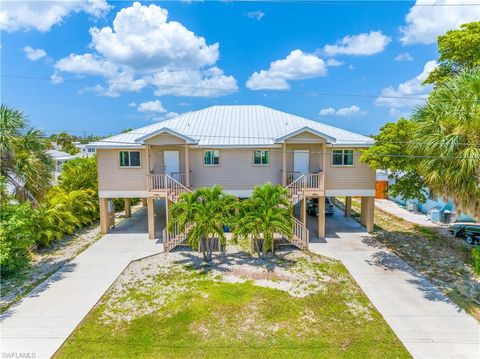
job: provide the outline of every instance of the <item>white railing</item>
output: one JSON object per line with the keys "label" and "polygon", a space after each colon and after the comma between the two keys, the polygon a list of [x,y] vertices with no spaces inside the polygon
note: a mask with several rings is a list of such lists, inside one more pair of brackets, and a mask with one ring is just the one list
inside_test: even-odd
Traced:
{"label": "white railing", "polygon": [[293,232],[293,236],[292,243],[297,247],[303,250],[308,249],[309,241],[309,231],[298,219],[294,218]]}
{"label": "white railing", "polygon": [[309,173],[304,175],[305,187],[306,190],[316,190],[323,189],[323,178],[324,178],[323,174],[319,173]]}
{"label": "white railing", "polygon": [[150,191],[164,191],[166,190],[166,186],[165,175],[163,174],[147,174],[147,190]]}
{"label": "white railing", "polygon": [[188,232],[191,226],[191,222],[182,227],[176,222],[173,227],[173,231],[169,231],[166,227],[163,231],[163,240],[164,252],[168,252],[174,248],[178,245],[182,244],[186,240]]}
{"label": "white railing", "polygon": [[169,175],[165,175],[166,188],[168,197],[172,202],[176,202],[177,201],[179,196],[184,193],[187,192],[191,192],[190,189],[185,186],[170,176]]}
{"label": "white railing", "polygon": [[303,175],[303,173],[301,172],[287,172],[287,178],[286,176],[287,181],[287,185],[291,184],[293,182]]}
{"label": "white railing", "polygon": [[184,172],[171,172],[170,176],[178,182],[185,186],[186,186],[186,173]]}
{"label": "white railing", "polygon": [[300,201],[303,197],[305,189],[304,175],[301,176],[284,188],[288,189],[287,190],[291,198],[294,205]]}

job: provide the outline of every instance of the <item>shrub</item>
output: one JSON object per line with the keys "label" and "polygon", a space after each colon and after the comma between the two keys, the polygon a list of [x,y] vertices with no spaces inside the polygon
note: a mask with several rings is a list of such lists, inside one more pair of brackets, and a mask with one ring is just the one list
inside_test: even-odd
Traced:
{"label": "shrub", "polygon": [[0,270],[2,276],[7,276],[27,266],[29,263],[31,255],[31,250],[34,244],[34,239],[32,235],[34,231],[34,213],[29,204],[25,203],[20,205],[5,204],[1,206],[0,213],[1,218],[0,225]]}
{"label": "shrub", "polygon": [[480,247],[477,246],[472,250],[473,266],[475,273],[480,274]]}
{"label": "shrub", "polygon": [[66,191],[71,191],[85,189],[93,190],[96,194],[98,188],[97,181],[97,176],[96,157],[91,157],[89,158],[77,158],[65,163],[62,169],[62,172],[59,178],[59,187]]}

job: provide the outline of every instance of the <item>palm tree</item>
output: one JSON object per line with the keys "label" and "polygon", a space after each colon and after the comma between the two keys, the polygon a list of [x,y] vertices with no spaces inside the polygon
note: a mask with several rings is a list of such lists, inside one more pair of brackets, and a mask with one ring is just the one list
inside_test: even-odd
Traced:
{"label": "palm tree", "polygon": [[171,220],[168,226],[168,230],[172,231],[176,223],[183,228],[189,223],[193,223],[187,235],[187,242],[194,248],[199,248],[202,253],[204,261],[211,261],[212,257],[213,248],[216,242],[219,250],[226,245],[226,238],[224,232],[224,225],[229,223],[237,201],[235,197],[224,193],[219,185],[211,188],[202,188],[192,192],[182,194],[177,202],[173,204],[170,210],[170,216]]}
{"label": "palm tree", "polygon": [[427,184],[433,191],[446,197],[450,197],[454,200],[456,208],[480,219],[480,70],[465,72],[457,76],[450,81],[439,86],[431,94],[426,104],[416,109],[412,118],[418,126],[416,126],[415,141],[410,150],[412,154],[424,156],[419,161],[417,169]]}
{"label": "palm tree", "polygon": [[[243,201],[234,225],[235,238],[251,238],[254,242],[255,249],[260,257],[265,257],[270,249],[274,255],[274,235],[282,235],[288,238],[292,238],[293,220],[293,211],[291,203],[289,199],[287,190],[280,185],[273,185],[269,182],[261,186],[256,186],[250,199]],[[262,241],[262,247],[261,252],[259,242]]]}
{"label": "palm tree", "polygon": [[23,113],[17,110],[10,108],[5,105],[1,105],[0,110],[0,131],[1,135],[0,148],[1,157],[0,162],[0,175],[6,178],[6,180],[15,190],[15,195],[19,201],[23,202],[27,200],[35,204],[45,195],[52,182],[53,178],[52,172],[53,168],[53,162],[51,158],[47,153],[49,146],[49,141],[45,139],[42,132],[31,128],[27,128],[28,124]]}

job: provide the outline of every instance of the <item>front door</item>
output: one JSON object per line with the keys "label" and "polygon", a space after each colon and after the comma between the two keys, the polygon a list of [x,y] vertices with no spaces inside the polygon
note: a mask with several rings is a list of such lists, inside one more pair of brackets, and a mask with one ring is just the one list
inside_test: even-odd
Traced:
{"label": "front door", "polygon": [[179,151],[164,151],[164,162],[165,174],[171,175],[173,173],[179,172]]}
{"label": "front door", "polygon": [[297,174],[304,174],[309,172],[309,151],[307,150],[295,150],[294,153],[294,172]]}

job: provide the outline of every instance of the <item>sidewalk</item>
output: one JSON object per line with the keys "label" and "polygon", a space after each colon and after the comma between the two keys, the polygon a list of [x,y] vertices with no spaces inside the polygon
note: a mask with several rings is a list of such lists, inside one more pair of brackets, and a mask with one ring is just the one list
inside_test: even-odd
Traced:
{"label": "sidewalk", "polygon": [[113,230],[67,264],[18,303],[1,315],[1,352],[3,357],[13,352],[18,356],[23,353],[29,353],[38,359],[49,358],[53,355],[131,261],[163,252],[163,245],[161,240],[149,240],[146,231],[146,208],[142,208],[130,218],[122,222]]}

